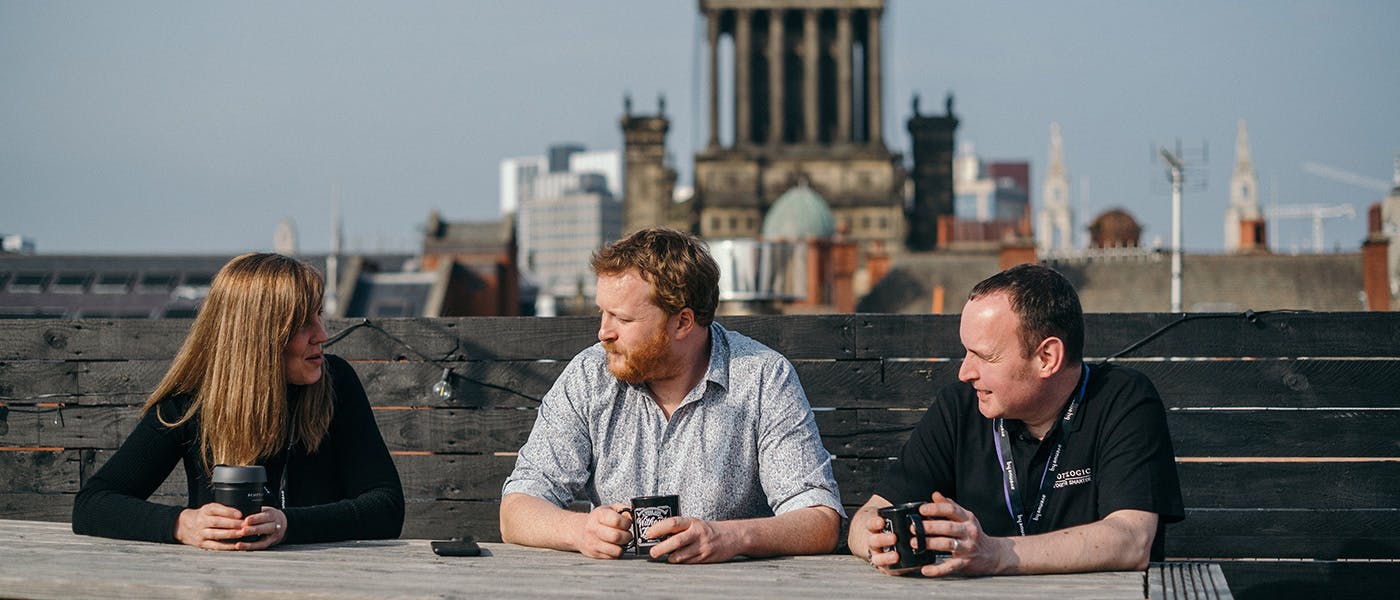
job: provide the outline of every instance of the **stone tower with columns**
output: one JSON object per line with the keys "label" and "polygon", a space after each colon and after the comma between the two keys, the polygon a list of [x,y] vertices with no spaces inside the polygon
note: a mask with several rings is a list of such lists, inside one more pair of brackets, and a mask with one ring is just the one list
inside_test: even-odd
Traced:
{"label": "stone tower with columns", "polygon": [[[902,193],[905,177],[900,157],[889,150],[883,141],[881,38],[883,0],[699,0],[699,8],[708,25],[708,141],[695,158],[695,199],[692,210],[699,234],[712,239],[757,237],[769,207],[785,192],[804,180],[830,204],[839,231],[867,248],[876,245],[892,250],[900,246],[906,230]],[[733,68],[720,69],[720,45],[732,39]],[[720,131],[722,107],[732,116],[728,131]],[[732,85],[719,81],[722,71],[732,77]],[[733,92],[721,99],[721,86]]]}

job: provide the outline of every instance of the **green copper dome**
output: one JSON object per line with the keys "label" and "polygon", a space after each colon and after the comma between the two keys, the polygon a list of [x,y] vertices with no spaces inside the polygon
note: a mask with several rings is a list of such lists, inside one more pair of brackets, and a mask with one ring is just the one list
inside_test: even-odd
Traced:
{"label": "green copper dome", "polygon": [[833,237],[836,233],[835,220],[827,202],[807,185],[802,183],[790,189],[777,199],[768,212],[762,225],[761,234],[764,239],[777,239],[798,240],[814,238],[824,239]]}

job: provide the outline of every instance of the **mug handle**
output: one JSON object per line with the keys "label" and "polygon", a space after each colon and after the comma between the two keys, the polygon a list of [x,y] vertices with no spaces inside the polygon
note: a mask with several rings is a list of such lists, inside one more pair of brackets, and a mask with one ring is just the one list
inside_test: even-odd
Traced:
{"label": "mug handle", "polygon": [[630,528],[633,534],[633,538],[622,547],[624,553],[630,550],[635,552],[637,549],[637,541],[640,536],[636,528],[636,522],[634,510],[630,507],[625,507],[618,510],[618,514],[623,514],[625,513],[632,517],[633,523]]}
{"label": "mug handle", "polygon": [[925,530],[922,517],[918,512],[914,512],[909,518],[915,532],[915,536],[912,541],[913,551],[914,556],[919,557],[923,556],[928,550]]}

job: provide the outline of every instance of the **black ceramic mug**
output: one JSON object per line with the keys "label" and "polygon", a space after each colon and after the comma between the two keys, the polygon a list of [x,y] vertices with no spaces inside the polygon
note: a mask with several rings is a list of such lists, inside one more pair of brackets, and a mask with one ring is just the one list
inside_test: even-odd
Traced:
{"label": "black ceramic mug", "polygon": [[923,526],[924,517],[919,513],[919,508],[925,502],[912,502],[879,509],[878,513],[884,521],[884,531],[896,534],[896,544],[892,547],[885,548],[884,551],[896,551],[899,556],[899,562],[887,568],[890,572],[900,574],[911,572],[925,565],[934,563],[941,556],[948,553],[931,550],[927,546],[926,533]]}
{"label": "black ceramic mug", "polygon": [[[266,479],[266,472],[263,466],[240,466],[216,465],[213,470],[212,479],[214,502],[237,509],[243,517],[260,512],[263,504]],[[251,542],[259,540],[263,536],[246,536],[230,542]]]}
{"label": "black ceramic mug", "polygon": [[640,496],[632,499],[630,508],[625,508],[620,511],[631,514],[633,520],[632,525],[633,540],[624,551],[628,548],[634,549],[636,556],[648,556],[651,548],[670,536],[663,536],[656,538],[648,538],[643,535],[652,525],[667,518],[680,515],[678,495]]}

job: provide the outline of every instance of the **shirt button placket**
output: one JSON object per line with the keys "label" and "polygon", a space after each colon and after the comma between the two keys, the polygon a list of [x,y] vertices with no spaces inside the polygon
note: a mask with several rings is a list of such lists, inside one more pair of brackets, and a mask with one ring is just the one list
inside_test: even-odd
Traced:
{"label": "shirt button placket", "polygon": [[673,426],[677,416],[673,414],[671,420],[662,424],[662,430],[660,442],[657,446],[657,462],[658,468],[657,495],[664,495],[677,494],[677,484],[675,480],[673,464],[674,453],[669,451],[673,438]]}

